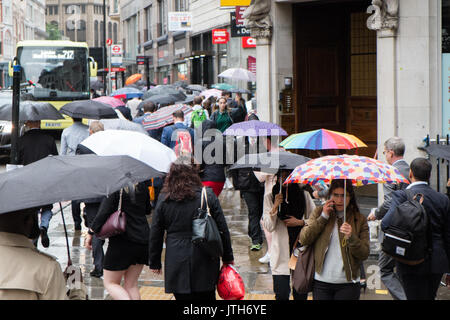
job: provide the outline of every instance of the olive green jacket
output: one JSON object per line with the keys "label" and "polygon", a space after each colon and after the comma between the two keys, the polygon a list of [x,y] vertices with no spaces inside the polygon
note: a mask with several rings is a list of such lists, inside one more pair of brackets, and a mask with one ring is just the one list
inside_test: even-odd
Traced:
{"label": "olive green jacket", "polygon": [[[348,240],[345,247],[342,246],[343,234],[339,232],[340,243],[346,277],[348,281],[355,280],[359,277],[360,271],[360,264],[368,258],[370,248],[369,237],[369,230],[367,220],[360,212],[347,212],[347,222],[352,226],[352,234]],[[315,271],[319,274],[321,274],[323,267],[326,254],[329,244],[336,219],[336,215],[331,215],[328,220],[321,216],[322,211],[322,207],[317,207],[302,229],[300,235],[300,243],[303,245],[314,245]],[[338,231],[343,222],[338,220]]]}

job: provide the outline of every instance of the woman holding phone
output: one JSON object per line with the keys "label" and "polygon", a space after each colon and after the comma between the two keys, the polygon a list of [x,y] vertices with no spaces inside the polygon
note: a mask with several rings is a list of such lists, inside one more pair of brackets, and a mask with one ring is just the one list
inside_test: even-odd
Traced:
{"label": "woman holding phone", "polygon": [[[369,257],[369,230],[367,220],[360,212],[357,204],[351,180],[332,180],[330,187],[328,199],[322,207],[317,207],[310,219],[306,220],[306,226],[301,230],[300,239],[301,245],[314,245],[315,271],[313,286],[313,300],[359,300],[360,294],[360,264]],[[344,203],[344,181],[346,185],[346,194]],[[344,215],[344,208],[346,208],[346,221],[343,221]]]}

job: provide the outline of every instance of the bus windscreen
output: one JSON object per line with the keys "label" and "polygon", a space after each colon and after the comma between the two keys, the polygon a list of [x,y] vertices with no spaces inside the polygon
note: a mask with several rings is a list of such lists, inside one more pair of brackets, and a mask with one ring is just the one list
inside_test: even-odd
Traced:
{"label": "bus windscreen", "polygon": [[19,47],[17,56],[19,64],[22,66],[22,82],[30,83],[31,87],[30,92],[36,100],[63,100],[82,99],[89,98],[89,84],[88,55],[87,48],[71,47]]}

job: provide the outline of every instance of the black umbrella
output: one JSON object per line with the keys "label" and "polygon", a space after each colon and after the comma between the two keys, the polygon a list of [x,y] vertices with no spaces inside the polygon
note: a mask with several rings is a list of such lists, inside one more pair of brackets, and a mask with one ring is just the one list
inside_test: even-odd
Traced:
{"label": "black umbrella", "polygon": [[231,166],[230,170],[246,168],[259,169],[263,170],[266,169],[271,169],[294,170],[298,166],[305,163],[311,159],[304,156],[289,152],[280,151],[278,152],[273,152],[254,154],[247,154],[239,159],[233,166]]}
{"label": "black umbrella", "polygon": [[438,158],[448,160],[450,161],[450,145],[431,144],[431,145],[424,147],[419,147],[418,149],[425,151],[430,155],[435,157]]}
{"label": "black umbrella", "polygon": [[97,90],[101,90],[105,87],[104,86],[103,82],[102,82],[98,80],[93,80],[95,81],[91,81],[90,84],[91,89]]}
{"label": "black umbrella", "polygon": [[63,201],[84,199],[107,196],[124,187],[148,180],[162,175],[160,172],[140,161],[128,156],[112,156],[78,155],[76,156],[50,156],[21,168],[0,174],[0,213],[4,213],[51,204]]}
{"label": "black umbrella", "polygon": [[92,100],[79,100],[64,105],[60,110],[60,112],[69,116],[73,118],[101,119],[105,119],[118,118],[118,117],[114,109],[110,106],[101,102],[96,101]]}
{"label": "black umbrella", "polygon": [[144,100],[143,103],[146,101],[151,101],[156,104],[166,105],[170,105],[173,104],[179,100],[175,97],[170,95],[154,95]]}
{"label": "black umbrella", "polygon": [[185,99],[186,95],[182,92],[170,86],[159,86],[152,88],[145,93],[144,94],[142,98],[145,100],[155,95],[168,95],[176,97],[176,101],[181,101]]}
{"label": "black umbrella", "polygon": [[175,103],[188,104],[193,102],[196,95],[187,95],[185,99],[183,100],[178,101]]}
{"label": "black umbrella", "polygon": [[174,84],[174,86],[184,88],[186,88],[188,85],[186,80],[179,80],[181,81],[176,81]]}
{"label": "black umbrella", "polygon": [[186,87],[187,90],[196,91],[197,91],[201,92],[206,90],[208,89],[203,86],[195,84],[191,84]]}
{"label": "black umbrella", "polygon": [[229,90],[229,92],[234,93],[249,94],[252,92],[246,89],[233,89],[233,88]]}
{"label": "black umbrella", "polygon": [[[28,121],[51,120],[60,120],[64,118],[52,104],[46,102],[42,102],[32,101],[26,100],[28,101],[21,101],[19,108],[19,121]],[[5,120],[12,121],[12,103],[8,103],[0,106],[0,120]]]}

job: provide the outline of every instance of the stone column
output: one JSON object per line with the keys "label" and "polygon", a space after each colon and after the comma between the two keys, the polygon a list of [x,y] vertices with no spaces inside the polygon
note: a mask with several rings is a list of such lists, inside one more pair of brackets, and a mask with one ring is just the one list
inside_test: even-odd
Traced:
{"label": "stone column", "polygon": [[[377,31],[377,137],[378,159],[384,161],[383,151],[384,149],[384,142],[390,137],[398,135],[398,112],[397,89],[397,70],[396,55],[398,16],[398,0],[373,0],[371,6],[367,9],[367,13],[374,13],[367,19],[367,28]],[[383,201],[382,185],[378,185],[378,201],[380,205]]]}
{"label": "stone column", "polygon": [[256,39],[256,92],[257,112],[260,120],[272,122],[277,119],[272,119],[271,104],[272,79],[271,68],[271,49],[272,27],[272,21],[270,15],[272,2],[268,0],[252,0],[250,5],[244,13],[245,23],[246,27],[250,28],[252,37]]}

